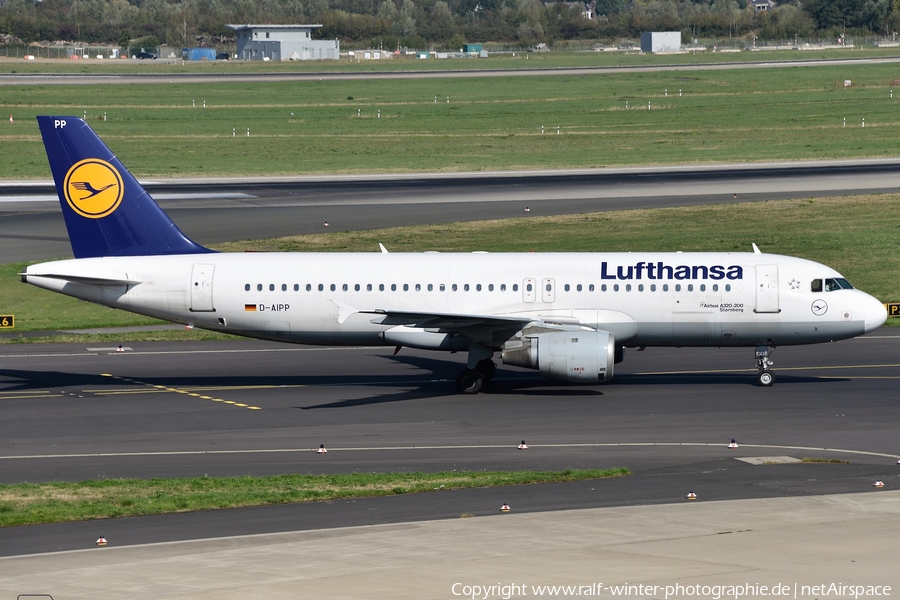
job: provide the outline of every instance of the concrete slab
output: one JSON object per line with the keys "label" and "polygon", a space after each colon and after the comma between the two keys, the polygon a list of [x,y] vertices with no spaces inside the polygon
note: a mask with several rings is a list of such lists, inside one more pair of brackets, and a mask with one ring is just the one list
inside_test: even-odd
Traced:
{"label": "concrete slab", "polygon": [[737,460],[754,465],[767,465],[786,464],[799,463],[803,460],[788,456],[763,456],[761,457],[736,457]]}
{"label": "concrete slab", "polygon": [[[744,586],[743,597],[771,596],[771,585],[787,586],[780,597],[802,598],[847,597],[854,593],[828,593],[811,585],[891,586],[870,589],[885,598],[900,589],[900,573],[895,567],[896,540],[900,534],[900,491],[876,491],[864,494],[742,500],[520,514],[415,523],[237,537],[116,548],[114,539],[107,548],[16,557],[0,558],[0,595],[7,597],[29,593],[49,593],[55,598],[75,599],[108,596],[134,599],[243,599],[247,598],[416,599],[474,597],[483,598],[564,597],[538,586],[581,586],[580,595],[666,598],[666,586],[684,586],[669,598],[711,598],[716,590],[690,586]],[[614,585],[646,586],[616,593]],[[721,598],[735,597],[735,590],[724,589]],[[480,590],[470,586],[499,586]]]}

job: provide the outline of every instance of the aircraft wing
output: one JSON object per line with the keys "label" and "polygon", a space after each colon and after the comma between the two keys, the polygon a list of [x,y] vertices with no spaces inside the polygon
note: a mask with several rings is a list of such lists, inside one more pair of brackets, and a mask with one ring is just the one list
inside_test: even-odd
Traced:
{"label": "aircraft wing", "polygon": [[358,311],[362,313],[379,315],[383,317],[372,321],[382,325],[405,326],[426,329],[434,329],[458,331],[474,328],[482,328],[492,330],[520,330],[536,319],[526,316],[520,317],[508,316],[406,311],[375,309]]}

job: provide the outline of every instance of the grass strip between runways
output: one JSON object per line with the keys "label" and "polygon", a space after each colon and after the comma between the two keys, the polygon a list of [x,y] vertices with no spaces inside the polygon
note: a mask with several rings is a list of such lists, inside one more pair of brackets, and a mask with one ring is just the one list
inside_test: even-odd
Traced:
{"label": "grass strip between runways", "polygon": [[546,471],[399,473],[358,473],[331,475],[283,475],[263,477],[206,477],[187,479],[117,479],[0,485],[0,527],[206,510],[382,496],[442,490],[576,481],[627,476],[632,473],[625,467],[602,470],[567,469],[563,471]]}

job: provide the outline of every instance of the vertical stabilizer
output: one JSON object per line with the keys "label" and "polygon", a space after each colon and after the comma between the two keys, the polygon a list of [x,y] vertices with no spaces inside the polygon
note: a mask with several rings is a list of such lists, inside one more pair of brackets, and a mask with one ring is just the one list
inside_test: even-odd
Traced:
{"label": "vertical stabilizer", "polygon": [[209,253],[213,251],[197,244],[184,235],[83,119],[76,117],[37,116],[75,258]]}

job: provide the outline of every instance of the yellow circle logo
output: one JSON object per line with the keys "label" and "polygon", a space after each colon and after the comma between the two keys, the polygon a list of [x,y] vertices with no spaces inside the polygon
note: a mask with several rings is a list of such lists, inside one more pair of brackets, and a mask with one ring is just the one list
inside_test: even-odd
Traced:
{"label": "yellow circle logo", "polygon": [[79,161],[70,168],[65,178],[63,189],[66,201],[75,212],[83,217],[95,219],[105,217],[117,209],[123,197],[124,187],[122,179],[118,171],[109,163],[100,159],[93,158]]}

